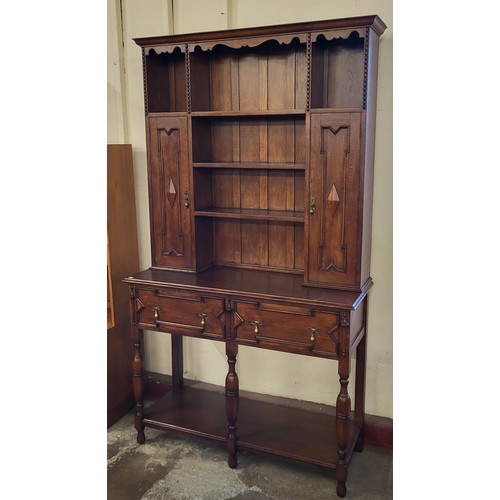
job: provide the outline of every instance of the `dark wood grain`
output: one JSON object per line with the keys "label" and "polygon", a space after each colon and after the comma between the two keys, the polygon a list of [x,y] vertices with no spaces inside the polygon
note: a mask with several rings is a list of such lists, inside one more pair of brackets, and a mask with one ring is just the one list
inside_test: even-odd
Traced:
{"label": "dark wood grain", "polygon": [[336,108],[363,107],[364,58],[364,39],[357,36],[352,36],[347,39],[340,38],[328,41],[321,34],[312,45],[312,86],[314,90],[312,98],[312,108]]}
{"label": "dark wood grain", "polygon": [[149,37],[138,37],[133,40],[140,46],[151,46],[167,44],[183,43],[202,40],[209,40],[239,38],[251,36],[266,36],[292,32],[303,32],[327,30],[366,27],[371,27],[379,36],[383,34],[387,26],[377,15],[367,15],[347,18],[317,21],[313,21],[249,28],[243,28],[230,30],[203,32],[176,35]]}
{"label": "dark wood grain", "polygon": [[171,54],[157,54],[153,51],[146,55],[146,72],[148,85],[147,100],[149,112],[165,112],[186,111],[186,79],[185,56],[178,50]]}
{"label": "dark wood grain", "polygon": [[142,328],[186,335],[217,340],[224,340],[224,326],[218,319],[224,309],[224,302],[222,298],[208,294],[203,294],[186,292],[181,294],[179,289],[162,288],[161,289],[147,290],[137,289],[136,294],[137,299],[142,304],[136,315],[137,324]]}
{"label": "dark wood grain", "polygon": [[[250,399],[240,396],[239,401],[238,414],[237,449],[248,449],[285,457],[333,469],[337,468],[335,420],[329,408],[325,408],[324,412],[312,412],[297,408]],[[144,423],[148,427],[178,432],[211,439],[216,441],[225,442],[227,434],[225,397],[224,392],[208,391],[185,387],[181,392],[168,394],[145,411]],[[348,425],[349,441],[353,444],[359,433],[359,429],[352,420]],[[346,461],[349,462],[353,451],[352,446],[346,452]]]}
{"label": "dark wood grain", "polygon": [[238,343],[252,346],[334,359],[338,358],[339,326],[339,313],[321,311],[310,308],[247,300],[233,300],[235,320],[234,334]]}
{"label": "dark wood grain", "polygon": [[137,230],[135,212],[135,196],[132,149],[130,144],[114,144],[107,146],[107,223],[108,251],[109,307],[112,308],[113,324],[108,326],[107,334],[107,425],[110,426],[129,411],[134,406],[131,371],[132,347],[130,340],[129,305],[129,294],[127,285],[122,282],[123,277],[140,271],[138,253]]}
{"label": "dark wood grain", "polygon": [[153,264],[171,268],[192,268],[191,236],[191,221],[189,207],[184,207],[185,195],[192,193],[188,168],[187,135],[187,119],[182,117],[167,117],[149,118],[149,192],[151,203],[150,213],[152,242]]}
{"label": "dark wood grain", "polygon": [[[230,467],[238,466],[237,450],[246,448],[336,469],[338,497],[346,496],[347,469],[353,449],[362,450],[364,441],[364,408],[366,365],[366,323],[367,295],[371,286],[370,257],[378,38],[387,28],[377,15],[233,30],[134,39],[143,51],[146,113],[152,254],[152,268],[123,279],[130,287],[130,312],[132,325],[134,394],[136,399],[135,424],[139,443],[145,442],[144,426],[190,434],[225,443]],[[240,397],[237,358],[239,345],[330,359],[337,363],[339,385],[335,416],[253,401]],[[223,341],[228,365],[223,394],[183,388],[182,336]],[[162,401],[144,411],[144,365],[143,328],[172,335],[173,391]],[[351,358],[356,356],[355,408],[350,407]]]}
{"label": "dark wood grain", "polygon": [[311,284],[332,286],[349,289],[361,289],[361,243],[359,237],[359,229],[362,225],[360,205],[362,201],[360,178],[360,114],[338,114],[311,114],[311,153],[309,189],[310,201],[314,200],[314,213],[308,212],[306,222],[309,226],[307,266],[305,281]]}
{"label": "dark wood grain", "polygon": [[305,170],[305,162],[291,163],[269,162],[197,162],[192,164],[194,168],[207,168],[214,169],[212,168],[231,169],[254,169],[289,170]]}
{"label": "dark wood grain", "polygon": [[195,216],[230,218],[241,219],[270,220],[288,222],[304,221],[304,213],[299,212],[280,210],[254,209],[226,208],[208,208],[204,210],[199,210],[195,212]]}
{"label": "dark wood grain", "polygon": [[171,287],[202,292],[217,292],[228,295],[266,299],[283,300],[290,303],[305,304],[350,310],[358,307],[370,288],[372,283],[368,283],[365,289],[360,292],[302,286],[303,280],[301,275],[214,266],[202,272],[194,274],[151,268],[124,279],[124,281],[131,284],[149,287]]}

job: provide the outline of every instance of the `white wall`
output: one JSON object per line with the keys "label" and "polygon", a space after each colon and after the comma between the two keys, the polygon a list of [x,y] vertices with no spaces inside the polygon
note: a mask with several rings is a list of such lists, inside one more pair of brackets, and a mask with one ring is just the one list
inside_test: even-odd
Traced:
{"label": "white wall", "polygon": [[114,0],[108,0],[107,7],[107,102],[108,109],[107,132],[107,140],[108,144],[119,143],[126,143],[125,136],[125,126],[124,121],[126,118],[124,111],[125,100],[126,96],[124,90],[125,79],[124,77],[123,50],[121,23],[121,17],[119,9],[119,3]]}
{"label": "white wall", "polygon": [[[108,142],[129,142],[133,145],[140,263],[143,270],[151,265],[145,143],[143,85],[141,51],[131,38],[138,37],[277,24],[373,14],[378,14],[388,26],[380,41],[376,142],[372,256],[371,274],[375,283],[370,294],[368,322],[368,348],[366,410],[369,414],[392,417],[392,137],[392,2],[388,0],[236,0],[148,0],[122,0],[123,44],[121,49],[120,0],[108,0]],[[333,361],[240,347],[237,365],[241,389],[329,404],[334,404],[338,391],[337,364]],[[224,385],[227,366],[223,343],[185,338],[185,378]],[[168,335],[146,332],[146,370],[170,374],[170,339]]]}

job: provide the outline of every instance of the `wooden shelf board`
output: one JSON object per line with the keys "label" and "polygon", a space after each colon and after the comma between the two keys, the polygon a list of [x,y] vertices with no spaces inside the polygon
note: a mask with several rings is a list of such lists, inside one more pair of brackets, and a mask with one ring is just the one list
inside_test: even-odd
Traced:
{"label": "wooden shelf board", "polygon": [[[255,450],[329,468],[335,470],[337,457],[336,428],[335,418],[331,414],[331,408],[322,413],[246,398],[240,396],[237,425],[238,449]],[[170,430],[210,439],[221,442],[225,442],[228,431],[224,393],[186,387],[178,392],[171,392],[147,409],[143,421],[146,426],[163,430]],[[360,429],[351,421],[347,454],[349,460]]]}
{"label": "wooden shelf board", "polygon": [[326,107],[321,107],[319,108],[312,108],[310,109],[310,113],[316,114],[321,113],[329,113],[327,114],[336,113],[358,113],[363,111],[363,107],[336,107],[332,108]]}
{"label": "wooden shelf board", "polygon": [[240,219],[277,221],[288,222],[304,222],[304,213],[300,212],[273,210],[257,209],[220,208],[207,208],[202,210],[198,210],[194,212],[194,216]]}
{"label": "wooden shelf board", "polygon": [[189,113],[186,111],[149,111],[147,116],[152,117],[180,116],[205,117],[241,117],[270,116],[268,117],[277,116],[275,117],[290,115],[306,115],[306,113],[311,113],[315,114],[320,113],[356,113],[363,112],[363,107],[314,107],[307,112],[301,109],[283,110],[264,110],[242,111],[193,111]]}
{"label": "wooden shelf board", "polygon": [[172,391],[144,411],[144,425],[160,429],[168,429],[219,441],[226,441],[227,425],[224,394],[214,392],[185,388],[178,392]]}
{"label": "wooden shelf board", "polygon": [[305,109],[278,109],[274,110],[243,110],[221,111],[192,111],[191,114],[194,117],[240,117],[265,116],[276,116],[297,115],[301,115],[305,116],[306,112]]}
{"label": "wooden shelf board", "polygon": [[152,111],[150,109],[146,116],[153,118],[154,117],[160,118],[162,117],[166,117],[181,116],[186,117],[190,114],[186,111],[174,111],[162,110]]}
{"label": "wooden shelf board", "polygon": [[196,168],[228,169],[257,169],[280,170],[305,170],[305,163],[285,163],[245,162],[194,162],[192,167]]}

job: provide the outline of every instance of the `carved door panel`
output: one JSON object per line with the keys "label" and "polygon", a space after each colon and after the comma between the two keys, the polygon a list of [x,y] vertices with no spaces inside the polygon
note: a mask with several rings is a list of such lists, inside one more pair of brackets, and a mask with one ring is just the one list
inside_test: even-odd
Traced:
{"label": "carved door panel", "polygon": [[190,195],[191,191],[188,164],[188,146],[187,117],[153,117],[148,120],[148,134],[150,159],[149,163],[150,171],[149,179],[151,218],[152,256],[153,266],[180,269],[192,269]]}
{"label": "carved door panel", "polygon": [[341,288],[354,289],[358,286],[360,268],[359,227],[360,183],[360,114],[334,113],[336,114],[311,114],[311,139],[309,185],[309,204],[306,220],[308,231],[308,240],[307,247],[308,255],[305,279],[306,283],[321,285],[334,285]]}

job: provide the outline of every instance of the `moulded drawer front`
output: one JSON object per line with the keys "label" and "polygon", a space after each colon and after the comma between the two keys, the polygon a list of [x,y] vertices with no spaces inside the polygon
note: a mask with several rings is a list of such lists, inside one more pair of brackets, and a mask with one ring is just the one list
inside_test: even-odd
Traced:
{"label": "moulded drawer front", "polygon": [[328,312],[292,305],[261,302],[243,301],[236,301],[234,305],[234,329],[237,342],[243,344],[256,345],[271,349],[305,354],[309,353],[331,357],[335,357],[338,350],[338,339],[339,315],[334,312]]}
{"label": "moulded drawer front", "polygon": [[160,330],[170,333],[224,340],[224,299],[219,297],[213,297],[176,289],[157,289],[155,290],[139,290],[137,296],[137,320],[140,328]]}

